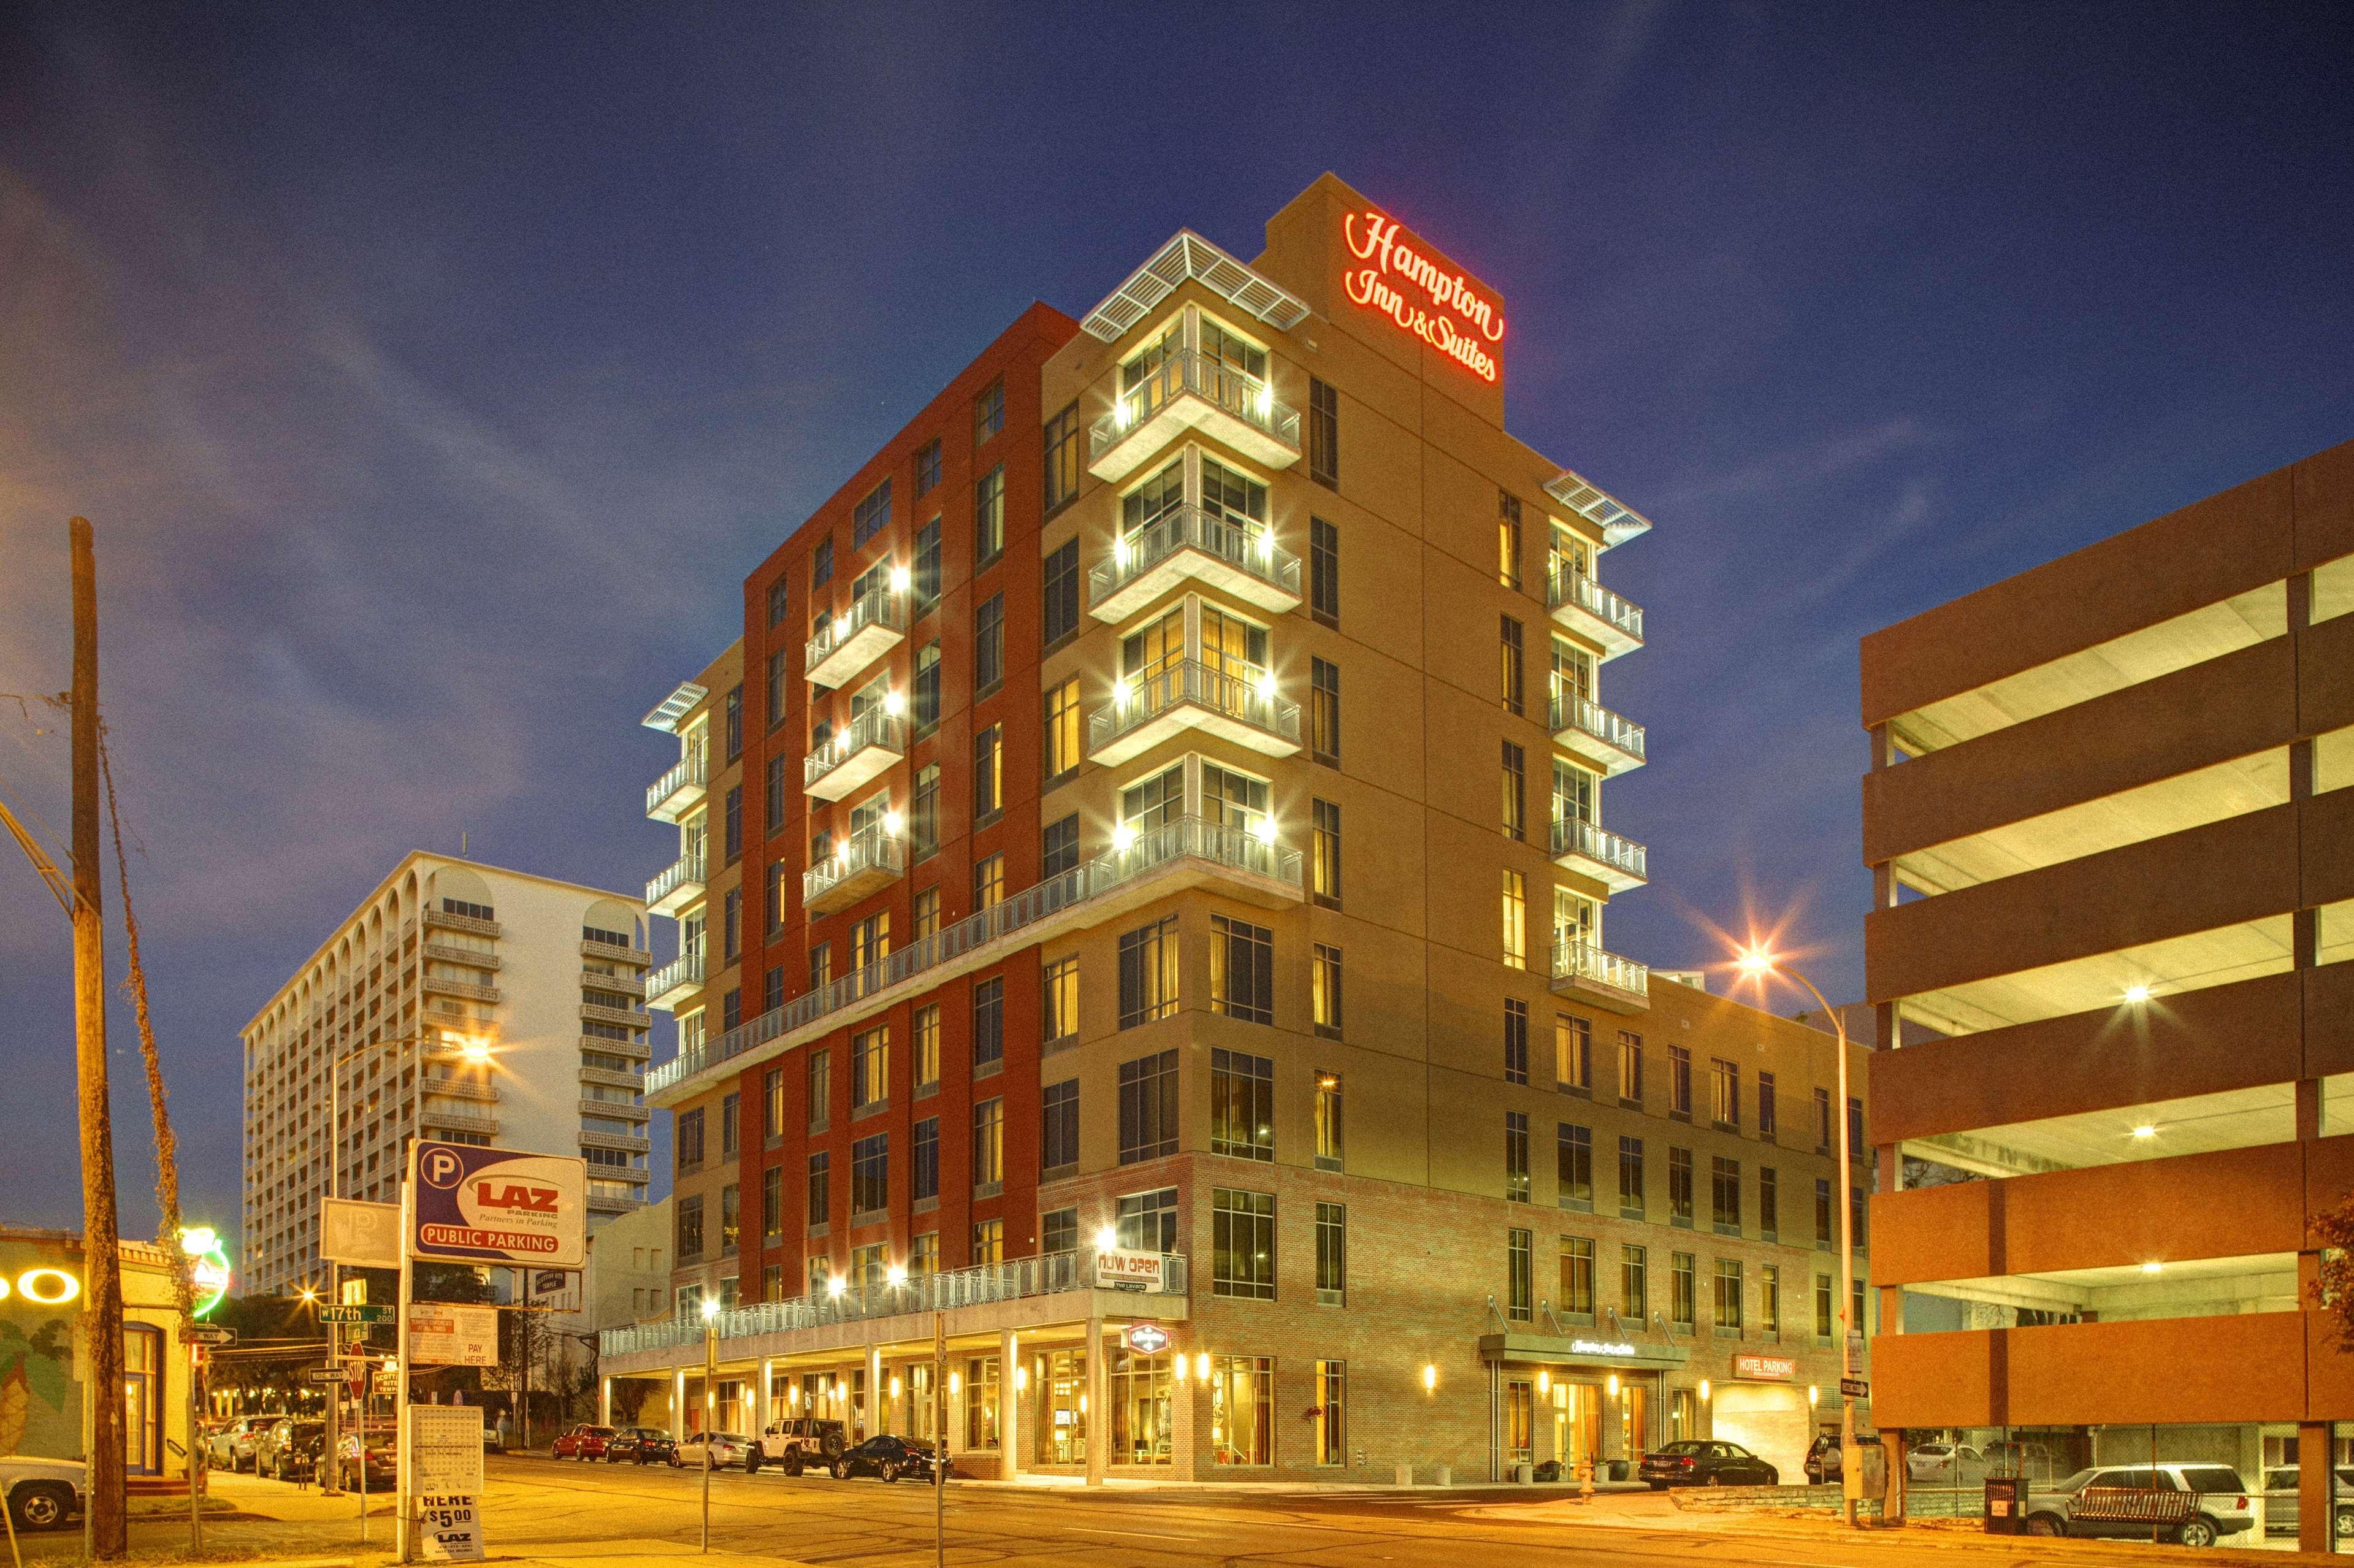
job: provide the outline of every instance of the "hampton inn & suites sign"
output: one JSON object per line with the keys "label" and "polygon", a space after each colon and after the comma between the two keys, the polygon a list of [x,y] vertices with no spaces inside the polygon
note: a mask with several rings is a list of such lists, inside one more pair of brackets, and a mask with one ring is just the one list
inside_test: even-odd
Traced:
{"label": "hampton inn & suites sign", "polygon": [[1423,250],[1396,220],[1371,207],[1342,217],[1343,238],[1352,261],[1343,269],[1342,288],[1352,302],[1380,313],[1490,383],[1497,381],[1500,368],[1496,350],[1505,335],[1506,323],[1499,302],[1468,277]]}

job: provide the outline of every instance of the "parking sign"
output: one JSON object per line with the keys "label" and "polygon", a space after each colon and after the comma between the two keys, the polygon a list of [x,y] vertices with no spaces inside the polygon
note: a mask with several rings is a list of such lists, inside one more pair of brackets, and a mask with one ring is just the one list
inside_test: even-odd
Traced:
{"label": "parking sign", "polygon": [[412,1256],[424,1260],[574,1269],[585,1265],[586,1210],[585,1161],[579,1158],[531,1154],[469,1145],[420,1141],[413,1147],[411,1177],[415,1203]]}

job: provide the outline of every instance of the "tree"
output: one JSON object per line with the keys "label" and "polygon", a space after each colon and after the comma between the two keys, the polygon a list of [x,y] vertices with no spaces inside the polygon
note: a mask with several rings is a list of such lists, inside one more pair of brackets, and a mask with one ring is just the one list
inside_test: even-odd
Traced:
{"label": "tree", "polygon": [[2332,1316],[2338,1331],[2338,1349],[2342,1352],[2354,1352],[2354,1192],[2349,1192],[2332,1208],[2313,1216],[2310,1227],[2323,1244],[2317,1279],[2308,1290],[2314,1305]]}

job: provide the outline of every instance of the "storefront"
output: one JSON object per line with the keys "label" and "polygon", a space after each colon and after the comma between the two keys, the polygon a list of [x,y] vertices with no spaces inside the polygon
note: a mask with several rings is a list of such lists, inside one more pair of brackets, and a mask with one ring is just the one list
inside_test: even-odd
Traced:
{"label": "storefront", "polygon": [[1538,1479],[1574,1481],[1589,1462],[1602,1479],[1631,1471],[1632,1463],[1672,1435],[1662,1430],[1676,1394],[1691,1391],[1669,1383],[1687,1368],[1691,1352],[1680,1344],[1606,1336],[1514,1334],[1483,1336],[1479,1351],[1490,1372],[1495,1475],[1508,1480],[1525,1464]]}

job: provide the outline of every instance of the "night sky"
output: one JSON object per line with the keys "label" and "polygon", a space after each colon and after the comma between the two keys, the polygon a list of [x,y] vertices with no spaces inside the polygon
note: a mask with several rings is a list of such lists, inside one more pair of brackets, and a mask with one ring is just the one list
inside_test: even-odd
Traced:
{"label": "night sky", "polygon": [[[1658,522],[1603,569],[1649,616],[1650,647],[1608,667],[1605,699],[1650,727],[1651,765],[1607,789],[1609,823],[1652,846],[1655,883],[1611,906],[1609,946],[1667,968],[1720,957],[1709,927],[1781,918],[1834,997],[1861,991],[1855,641],[1864,632],[2354,435],[2354,8],[2250,5],[1174,7],[301,7],[16,5],[0,23],[0,692],[58,692],[69,680],[65,518],[97,524],[106,695],[193,1213],[237,1223],[240,1024],[407,849],[456,851],[540,874],[631,889],[675,852],[638,807],[673,750],[635,721],[732,637],[742,576],[1033,298],[1082,313],[1181,226],[1249,258],[1268,214],[1329,167],[1482,276],[1510,307],[1509,426]],[[0,1220],[78,1225],[67,926],[13,847],[0,842]],[[37,815],[62,859],[67,745],[51,715],[0,702],[0,797]],[[152,1232],[152,1162],[127,1009],[112,1033],[126,1231]]]}

